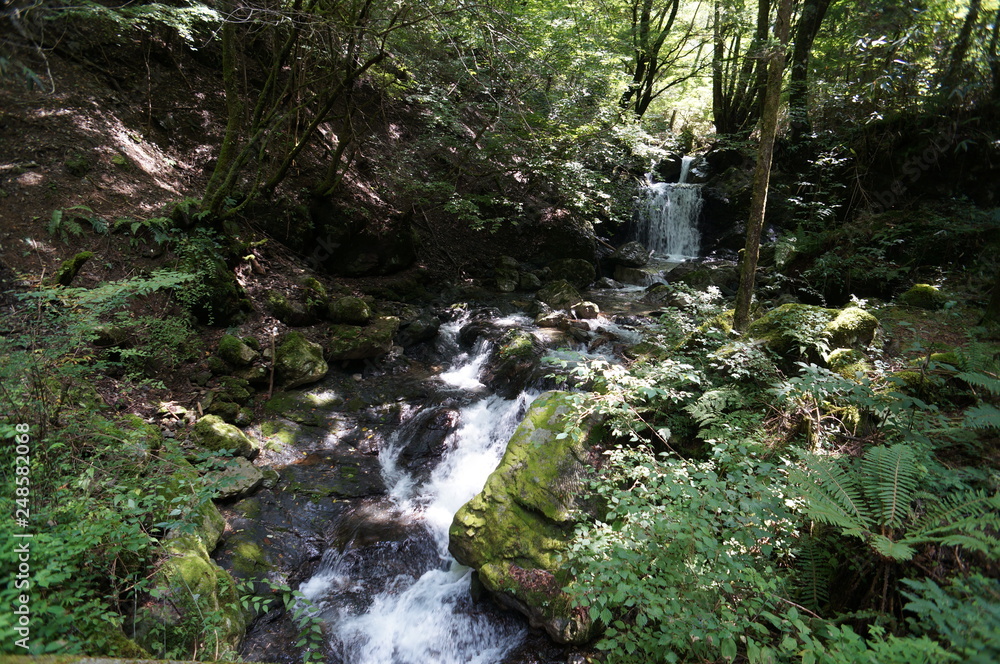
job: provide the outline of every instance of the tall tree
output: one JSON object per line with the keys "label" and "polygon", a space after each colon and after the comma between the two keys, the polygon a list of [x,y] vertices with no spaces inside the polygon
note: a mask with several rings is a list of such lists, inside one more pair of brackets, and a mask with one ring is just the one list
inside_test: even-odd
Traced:
{"label": "tall tree", "polygon": [[832,0],[805,0],[796,26],[793,50],[790,68],[790,79],[788,88],[789,98],[789,113],[793,141],[799,141],[803,135],[811,130],[808,113],[809,93],[809,64],[814,42]]}
{"label": "tall tree", "polygon": [[656,0],[630,0],[630,20],[631,56],[628,66],[631,79],[620,100],[620,106],[624,109],[631,109],[637,117],[642,117],[653,100],[667,90],[696,76],[701,70],[700,58],[694,56],[694,62],[688,64],[683,71],[674,75],[674,67],[686,58],[697,54],[702,46],[698,43],[691,44],[700,5],[696,5],[691,20],[684,22],[677,35],[668,42],[668,38],[678,25],[678,11],[681,6],[680,0],[668,0],[657,6]]}
{"label": "tall tree", "polygon": [[950,55],[948,65],[941,78],[939,86],[939,93],[946,98],[952,96],[958,87],[961,73],[971,41],[972,32],[978,20],[982,0],[971,0],[963,25]]}
{"label": "tall tree", "polygon": [[777,15],[774,28],[774,40],[767,56],[767,80],[760,126],[760,140],[751,196],[750,215],[747,224],[746,246],[741,265],[741,276],[735,307],[734,328],[743,332],[749,324],[749,314],[752,297],[769,185],[769,181],[780,106],[780,96],[793,0],[779,0]]}
{"label": "tall tree", "polygon": [[749,27],[743,19],[746,13],[743,0],[714,0],[712,73],[713,93],[713,117],[717,134],[727,135],[747,132],[760,117],[761,97],[767,74],[766,58],[760,56],[766,44],[771,4],[770,0],[758,0],[756,20],[751,37],[747,40]]}

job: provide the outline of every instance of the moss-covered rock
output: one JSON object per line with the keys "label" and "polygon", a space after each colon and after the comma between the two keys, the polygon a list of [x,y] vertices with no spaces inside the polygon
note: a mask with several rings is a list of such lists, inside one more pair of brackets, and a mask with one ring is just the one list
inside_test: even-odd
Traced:
{"label": "moss-covered rock", "polygon": [[323,378],[328,373],[328,365],[324,357],[323,349],[320,345],[305,338],[301,333],[291,332],[286,335],[276,349],[275,366],[276,381],[285,388],[291,388],[315,382]]}
{"label": "moss-covered rock", "polygon": [[77,254],[63,262],[57,271],[53,281],[56,284],[68,287],[76,277],[84,264],[92,258],[94,254],[88,251],[77,253]]}
{"label": "moss-covered rock", "polygon": [[608,259],[617,265],[628,268],[637,268],[645,266],[649,262],[650,252],[644,245],[637,241],[630,241],[619,247],[615,251]]}
{"label": "moss-covered rock", "polygon": [[330,301],[327,310],[327,319],[334,323],[350,325],[368,325],[372,319],[371,307],[363,299],[352,296],[346,296]]}
{"label": "moss-covered rock", "polygon": [[206,472],[202,477],[215,491],[215,500],[230,500],[245,497],[253,493],[263,484],[264,478],[263,473],[249,461],[241,456],[226,461],[223,467]]}
{"label": "moss-covered rock", "polygon": [[585,288],[595,280],[596,276],[596,269],[592,263],[582,259],[567,258],[552,262],[549,266],[551,278],[555,280],[565,280],[571,284],[576,288]]}
{"label": "moss-covered rock", "polygon": [[220,339],[218,345],[218,356],[225,362],[234,367],[246,367],[251,365],[259,355],[256,351],[249,346],[240,339],[230,334],[225,334]]}
{"label": "moss-covered rock", "polygon": [[139,645],[160,658],[178,652],[190,653],[199,650],[235,655],[246,630],[248,617],[243,610],[233,577],[214,563],[202,543],[192,536],[185,535],[169,541],[164,546],[165,556],[152,577],[149,584],[150,599],[136,613],[134,638]]}
{"label": "moss-covered rock", "polygon": [[865,347],[872,343],[879,326],[877,318],[868,312],[856,307],[849,307],[840,311],[836,316],[825,328],[829,336],[831,344],[834,348]]}
{"label": "moss-covered rock", "polygon": [[311,426],[320,426],[329,424],[332,415],[344,402],[343,398],[331,392],[314,393],[306,392],[279,392],[265,403],[265,412],[286,418],[295,422]]}
{"label": "moss-covered rock", "polygon": [[247,436],[235,426],[224,421],[221,417],[214,415],[205,415],[196,422],[191,433],[192,440],[201,447],[213,451],[232,450],[235,455],[251,458],[256,455],[259,450],[258,444]]}
{"label": "moss-covered rock", "polygon": [[935,286],[928,284],[917,284],[899,296],[898,301],[903,304],[917,308],[933,310],[939,309],[944,306],[946,299],[943,293]]}
{"label": "moss-covered rock", "polygon": [[847,378],[854,379],[859,372],[865,374],[873,369],[866,356],[859,350],[848,348],[838,348],[830,353],[827,358],[827,364],[830,370],[835,372]]}
{"label": "moss-covered rock", "polygon": [[537,398],[513,435],[503,458],[481,492],[458,511],[450,529],[450,551],[457,560],[476,569],[483,586],[503,604],[522,612],[534,626],[543,628],[559,643],[585,644],[593,635],[593,625],[586,612],[575,611],[563,589],[574,580],[560,559],[573,535],[576,518],[580,510],[594,512],[596,508],[583,502],[589,450],[596,442],[592,422],[580,439],[557,437],[564,430],[572,396],[563,392],[548,392]]}
{"label": "moss-covered rock", "polygon": [[566,309],[582,299],[580,294],[574,286],[566,280],[559,279],[545,285],[537,292],[536,297],[539,301],[555,309]]}
{"label": "moss-covered rock", "polygon": [[748,335],[764,342],[767,348],[788,360],[806,359],[816,362],[822,362],[822,351],[829,348],[865,347],[872,342],[878,329],[878,321],[872,314],[855,307],[839,310],[788,302],[770,311],[749,326]]}
{"label": "moss-covered rock", "polygon": [[265,291],[264,298],[265,304],[269,312],[281,322],[292,327],[301,327],[315,324],[319,320],[313,310],[304,303],[290,297],[285,294],[275,290]]}
{"label": "moss-covered rock", "polygon": [[[166,534],[167,540],[185,535],[195,538],[208,552],[214,550],[226,526],[225,520],[214,503],[209,500],[205,482],[191,464],[184,460],[179,460],[175,471],[168,481],[161,485],[159,492],[160,502],[163,506],[163,513],[159,515],[159,521],[177,524]],[[179,517],[170,513],[175,509],[180,509],[183,523],[176,521]]]}
{"label": "moss-covered rock", "polygon": [[393,338],[399,328],[399,319],[393,315],[374,318],[369,325],[362,327],[350,325],[330,325],[326,342],[326,357],[329,361],[354,360],[378,357],[388,352],[392,347]]}
{"label": "moss-covered rock", "polygon": [[190,306],[199,323],[206,325],[225,326],[237,322],[244,312],[251,309],[250,303],[234,274],[222,259],[203,260],[197,264],[189,263],[184,266],[186,270],[198,276],[200,282],[197,287],[200,296]]}

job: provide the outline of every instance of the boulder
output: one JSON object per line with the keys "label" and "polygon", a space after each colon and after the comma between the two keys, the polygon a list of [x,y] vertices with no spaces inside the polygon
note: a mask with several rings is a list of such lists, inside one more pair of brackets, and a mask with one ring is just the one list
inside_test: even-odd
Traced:
{"label": "boulder", "polygon": [[237,322],[244,312],[251,309],[250,302],[235,276],[223,260],[210,258],[199,262],[191,259],[182,264],[182,268],[198,276],[200,280],[197,299],[190,303],[190,307],[198,322],[205,325],[226,326]]}
{"label": "boulder", "polygon": [[584,320],[595,319],[600,315],[600,307],[595,303],[587,301],[574,303],[571,307],[571,312],[575,318]]}
{"label": "boulder", "polygon": [[215,500],[229,500],[241,498],[248,496],[254,492],[263,484],[264,476],[250,461],[242,457],[236,457],[226,462],[221,469],[208,471],[203,475],[203,479],[216,490]]}
{"label": "boulder", "polygon": [[286,335],[276,350],[275,365],[275,373],[277,381],[286,389],[296,387],[315,382],[323,378],[328,373],[328,366],[324,357],[323,348],[318,344],[307,339],[301,334],[297,332],[291,332]]}
{"label": "boulder", "polygon": [[371,307],[362,299],[354,296],[346,296],[330,301],[327,310],[327,319],[334,323],[360,326],[370,324],[372,317]]}
{"label": "boulder", "polygon": [[543,349],[535,337],[528,332],[516,328],[506,331],[491,351],[480,372],[479,380],[503,398],[510,399],[515,397],[526,388],[541,360]]}
{"label": "boulder", "polygon": [[252,458],[259,452],[259,445],[253,440],[248,437],[236,426],[227,423],[220,417],[216,415],[205,415],[196,422],[191,433],[191,437],[194,442],[207,450],[219,452],[226,450],[232,450],[234,455]]}
{"label": "boulder", "polygon": [[234,367],[247,367],[251,365],[259,355],[255,350],[238,338],[229,334],[225,334],[220,339],[218,345],[218,356],[228,364]]}
{"label": "boulder", "polygon": [[551,278],[555,280],[563,279],[577,288],[585,288],[595,281],[596,277],[596,269],[590,261],[579,259],[568,258],[555,261],[549,264]]}
{"label": "boulder", "polygon": [[618,265],[625,267],[637,268],[645,266],[649,261],[650,255],[650,251],[638,241],[631,241],[617,248],[614,253],[610,256],[609,260]]}
{"label": "boulder", "polygon": [[266,305],[269,312],[282,323],[292,327],[301,327],[315,324],[318,319],[311,307],[278,291],[268,290],[264,296]]}
{"label": "boulder", "polygon": [[518,289],[522,291],[536,291],[542,287],[541,279],[535,274],[528,272],[522,272],[519,274]]}
{"label": "boulder", "polygon": [[566,280],[560,279],[547,284],[537,292],[536,297],[538,300],[555,309],[566,309],[578,302],[582,299],[576,288]]}
{"label": "boulder", "polygon": [[943,307],[946,299],[939,289],[932,285],[928,284],[917,284],[899,296],[898,301],[903,304],[917,308],[933,310],[939,309]]}
{"label": "boulder", "polygon": [[501,256],[496,263],[494,274],[495,283],[498,291],[503,292],[513,292],[518,288],[520,281],[519,263],[514,259],[508,256]]}
{"label": "boulder", "polygon": [[747,332],[749,336],[762,340],[767,348],[787,360],[794,361],[804,358],[817,363],[824,363],[823,353],[831,349],[854,347],[863,348],[872,342],[878,328],[878,321],[872,314],[855,307],[839,310],[788,302],[768,312],[749,326]]}
{"label": "boulder", "polygon": [[378,357],[387,353],[392,349],[393,338],[399,328],[399,318],[392,316],[374,318],[368,326],[340,325],[330,325],[328,331],[325,354],[328,361],[355,360]]}
{"label": "boulder", "polygon": [[458,511],[451,526],[449,550],[456,560],[475,569],[484,588],[495,596],[500,603],[524,614],[533,626],[543,628],[557,643],[582,644],[593,638],[595,630],[587,612],[574,609],[569,595],[562,590],[573,582],[573,575],[560,559],[573,536],[575,523],[581,511],[593,515],[600,510],[584,501],[591,448],[597,443],[596,422],[585,422],[581,437],[559,436],[565,429],[574,396],[564,392],[547,392],[535,400],[509,442],[505,455],[482,491]]}
{"label": "boulder", "polygon": [[442,322],[435,316],[431,314],[421,314],[416,318],[401,326],[399,333],[396,337],[396,341],[400,346],[407,347],[423,342],[433,340],[437,335]]}

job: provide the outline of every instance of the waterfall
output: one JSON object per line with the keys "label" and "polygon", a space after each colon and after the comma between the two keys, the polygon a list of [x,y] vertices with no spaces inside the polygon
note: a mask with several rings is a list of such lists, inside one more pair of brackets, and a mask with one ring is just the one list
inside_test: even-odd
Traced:
{"label": "waterfall", "polygon": [[[522,622],[507,615],[485,611],[471,602],[471,570],[456,563],[448,552],[448,530],[456,511],[481,490],[503,455],[506,444],[536,394],[524,392],[512,401],[493,395],[475,400],[460,409],[459,426],[448,437],[447,450],[426,479],[411,476],[399,463],[399,455],[412,431],[404,424],[379,454],[390,495],[381,517],[397,521],[409,533],[404,539],[384,543],[379,550],[368,553],[349,547],[343,551],[328,551],[315,575],[300,586],[304,595],[315,602],[332,629],[333,647],[345,664],[494,664],[523,642],[527,632]],[[440,377],[453,390],[478,392],[483,387],[475,377],[490,348],[482,343],[471,353],[458,355],[450,371]],[[460,322],[442,327],[442,343],[459,351],[454,340]],[[419,423],[419,414],[409,421]]]}
{"label": "waterfall", "polygon": [[679,183],[653,183],[651,175],[647,175],[647,184],[642,188],[637,217],[638,225],[638,240],[655,253],[671,260],[682,260],[698,257],[700,248],[700,235],[696,226],[702,207],[701,185],[686,183],[693,157],[685,156],[682,161]]}

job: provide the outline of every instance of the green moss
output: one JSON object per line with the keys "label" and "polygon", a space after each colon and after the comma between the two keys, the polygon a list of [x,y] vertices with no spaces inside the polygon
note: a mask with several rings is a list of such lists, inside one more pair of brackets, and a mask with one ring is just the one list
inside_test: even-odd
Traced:
{"label": "green moss", "polygon": [[372,309],[362,298],[347,296],[330,301],[327,311],[327,317],[331,322],[350,325],[366,325],[370,323],[372,318]]}
{"label": "green moss", "polygon": [[250,366],[259,354],[238,338],[232,335],[226,334],[220,338],[218,345],[218,354],[221,359],[227,363],[235,367],[241,367]]}
{"label": "green moss", "polygon": [[192,430],[192,439],[200,446],[212,451],[232,450],[235,454],[249,458],[255,454],[258,448],[257,444],[249,438],[235,426],[227,423],[221,418],[215,415],[207,415],[198,420]]}
{"label": "green moss", "polygon": [[84,264],[94,256],[93,252],[85,251],[77,254],[71,258],[64,261],[58,270],[54,279],[56,284],[68,287],[76,277]]}
{"label": "green moss", "polygon": [[323,356],[323,350],[320,345],[310,341],[298,332],[291,332],[285,336],[282,342],[276,351],[275,370],[277,380],[287,388],[291,388],[318,381],[328,373],[328,366]]}
{"label": "green moss", "polygon": [[899,296],[898,301],[903,304],[917,308],[934,310],[942,308],[945,303],[945,296],[934,286],[927,284],[917,284]]}
{"label": "green moss", "polygon": [[391,349],[393,338],[399,328],[399,318],[392,316],[384,316],[373,319],[369,325],[362,327],[351,325],[330,325],[329,330],[330,335],[326,343],[326,356],[330,361],[363,359],[377,357],[386,353]]}
{"label": "green moss", "polygon": [[268,561],[262,548],[257,543],[244,541],[237,544],[234,548],[233,553],[232,566],[234,570],[243,575],[249,575],[260,574],[270,570],[273,566]]}
{"label": "green moss", "polygon": [[826,330],[831,341],[831,345],[838,348],[856,346],[867,346],[872,342],[879,325],[876,317],[868,312],[856,307],[842,309],[831,322],[827,325]]}

